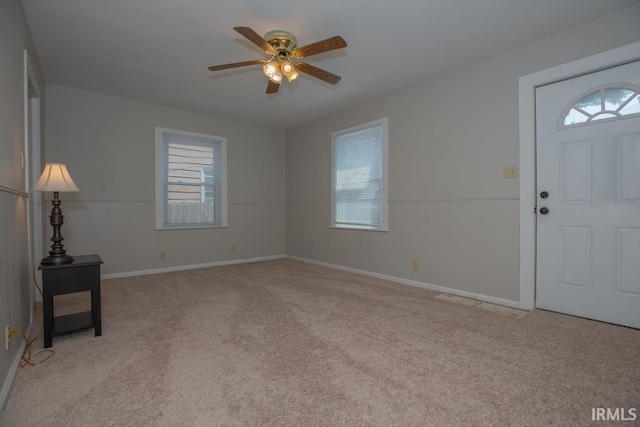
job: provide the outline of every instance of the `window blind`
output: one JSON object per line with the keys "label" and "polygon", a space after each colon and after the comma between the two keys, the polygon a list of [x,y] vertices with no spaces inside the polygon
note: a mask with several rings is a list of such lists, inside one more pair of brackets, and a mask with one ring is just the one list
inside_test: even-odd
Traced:
{"label": "window blind", "polygon": [[335,225],[371,226],[376,227],[381,226],[381,189],[382,167],[382,126],[378,124],[370,127],[335,136],[334,178],[335,186],[334,192],[335,212]]}
{"label": "window blind", "polygon": [[164,224],[172,226],[201,224],[212,225],[217,225],[221,223],[219,189],[220,183],[219,168],[221,143],[215,141],[205,140],[175,134],[165,133],[164,138],[165,157],[164,168],[164,183],[165,193],[164,216]]}

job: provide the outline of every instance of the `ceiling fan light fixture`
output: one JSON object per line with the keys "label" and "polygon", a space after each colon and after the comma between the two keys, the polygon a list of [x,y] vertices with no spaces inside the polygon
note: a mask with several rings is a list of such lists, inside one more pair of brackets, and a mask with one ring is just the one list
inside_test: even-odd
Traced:
{"label": "ceiling fan light fixture", "polygon": [[295,72],[290,75],[286,76],[288,81],[291,82],[295,80],[299,75],[299,73]]}
{"label": "ceiling fan light fixture", "polygon": [[290,82],[296,79],[299,75],[298,71],[296,69],[294,64],[289,61],[284,61],[281,66],[281,69],[284,75],[287,79]]}
{"label": "ceiling fan light fixture", "polygon": [[341,77],[305,62],[291,62],[292,57],[296,60],[347,47],[347,44],[342,37],[336,36],[300,47],[297,46],[297,39],[292,33],[282,30],[272,30],[262,37],[252,29],[248,27],[235,27],[233,29],[271,57],[267,60],[259,59],[206,67],[211,71],[216,71],[261,64],[265,75],[269,80],[266,91],[267,95],[276,93],[285,76],[290,83],[303,73],[328,83],[334,85],[340,81]]}
{"label": "ceiling fan light fixture", "polygon": [[298,78],[299,74],[297,70],[296,71],[294,67],[294,70],[286,76],[288,81],[291,82]]}
{"label": "ceiling fan light fixture", "polygon": [[276,69],[273,75],[270,77],[269,78],[272,82],[277,83],[281,83],[283,78],[283,74],[280,69],[281,68],[276,68]]}
{"label": "ceiling fan light fixture", "polygon": [[[271,61],[266,63],[263,67],[264,74],[270,79],[277,73],[275,72],[279,72],[279,63],[278,65],[276,61]],[[281,81],[281,76],[280,79]]]}
{"label": "ceiling fan light fixture", "polygon": [[284,74],[286,75],[291,74],[294,70],[294,66],[291,62],[287,61],[284,61],[281,66],[281,68]]}

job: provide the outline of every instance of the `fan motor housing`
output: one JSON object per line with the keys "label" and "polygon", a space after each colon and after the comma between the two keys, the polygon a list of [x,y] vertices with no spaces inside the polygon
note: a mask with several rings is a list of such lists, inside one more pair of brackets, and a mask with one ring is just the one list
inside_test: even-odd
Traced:
{"label": "fan motor housing", "polygon": [[297,46],[297,38],[291,33],[287,31],[283,30],[274,30],[267,33],[264,37],[265,40],[278,51],[285,51],[290,54]]}

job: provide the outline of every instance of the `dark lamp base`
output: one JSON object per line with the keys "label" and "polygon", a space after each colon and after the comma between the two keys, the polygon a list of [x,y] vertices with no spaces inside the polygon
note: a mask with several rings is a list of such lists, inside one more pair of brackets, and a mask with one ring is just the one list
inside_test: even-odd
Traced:
{"label": "dark lamp base", "polygon": [[67,255],[62,242],[64,239],[60,232],[64,217],[60,208],[61,202],[57,191],[56,191],[52,200],[53,206],[50,217],[50,223],[53,228],[53,237],[50,239],[53,243],[49,252],[49,255],[41,260],[41,264],[46,265],[56,265],[67,264],[73,262],[73,257]]}
{"label": "dark lamp base", "polygon": [[65,254],[66,255],[58,256],[50,256],[46,257],[41,260],[41,264],[46,265],[54,265],[65,264],[73,262],[73,257]]}

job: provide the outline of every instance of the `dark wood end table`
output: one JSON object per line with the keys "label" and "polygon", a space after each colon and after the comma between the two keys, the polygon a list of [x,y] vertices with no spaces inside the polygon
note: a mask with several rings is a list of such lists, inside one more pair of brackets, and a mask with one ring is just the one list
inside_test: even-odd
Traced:
{"label": "dark wood end table", "polygon": [[[73,262],[65,264],[53,265],[47,265],[41,264],[38,269],[42,271],[43,291],[44,348],[52,347],[52,336],[65,334],[84,329],[95,328],[95,336],[101,336],[102,332],[101,327],[100,276],[100,266],[103,262],[98,254],[86,255],[74,256]],[[53,302],[53,296],[79,292],[91,291],[91,311],[84,312],[54,317]]]}

